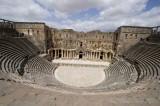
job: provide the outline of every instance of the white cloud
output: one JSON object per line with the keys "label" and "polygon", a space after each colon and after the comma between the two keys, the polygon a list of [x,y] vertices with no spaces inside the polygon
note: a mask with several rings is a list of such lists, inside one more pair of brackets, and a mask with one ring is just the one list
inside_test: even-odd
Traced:
{"label": "white cloud", "polygon": [[56,23],[56,25],[51,22],[50,21],[50,25],[54,27],[55,26],[60,29],[64,28],[73,29],[77,31],[90,31],[94,30],[109,31],[114,31],[120,26],[126,25],[141,26],[156,26],[160,25],[160,11],[156,11],[159,10],[160,10],[160,7],[154,7],[154,8],[146,12],[143,12],[139,14],[131,16],[126,16],[128,17],[121,15],[123,16],[119,16],[119,18],[113,21],[108,20],[106,19],[107,20],[97,21],[96,19],[91,21],[83,21],[79,20],[73,21],[69,22],[71,21],[66,21],[63,23],[62,24]]}
{"label": "white cloud", "polygon": [[57,19],[67,19],[69,15],[68,14],[64,12],[60,12],[56,10],[55,9],[54,15],[55,15]]}
{"label": "white cloud", "polygon": [[143,10],[146,4],[146,2],[149,0],[36,0],[39,2],[44,5],[48,8],[54,9],[58,11],[63,12],[76,13],[87,10],[90,8],[95,8],[100,9],[102,8],[108,12],[109,10],[109,12],[114,14],[115,13],[117,13],[117,10],[121,11],[121,13],[126,13],[130,12],[130,13],[139,11]]}
{"label": "white cloud", "polygon": [[107,20],[105,19],[110,20],[116,20],[122,17],[123,16],[130,16],[135,15],[145,9],[147,0],[122,0],[118,1],[120,0],[114,0],[116,1],[114,5],[112,6],[107,7],[103,10],[100,12],[100,15],[99,20]]}
{"label": "white cloud", "polygon": [[55,10],[63,12],[77,13],[81,11],[86,10],[89,8],[96,8],[100,7],[99,5],[101,4],[101,0],[36,0],[39,2],[49,8],[55,9]]}
{"label": "white cloud", "polygon": [[0,0],[0,17],[3,18],[4,18],[17,21],[23,21],[34,20],[43,19],[48,17],[51,16],[48,10],[43,8],[36,3],[35,4],[34,0],[13,0],[15,1],[11,0]]}
{"label": "white cloud", "polygon": [[75,22],[69,19],[67,20],[63,20],[62,23],[65,24],[73,24]]}
{"label": "white cloud", "polygon": [[[149,26],[153,26],[160,25],[160,11],[160,7],[155,7],[150,10],[143,12],[146,6],[148,0],[22,0],[0,0],[0,17],[16,21],[42,21],[47,23],[47,25],[60,29],[64,28],[73,29],[79,31],[89,31],[93,30],[110,31],[115,31],[117,27],[124,25],[130,25]],[[82,18],[81,15],[77,15],[80,17],[75,19],[76,15],[83,11],[90,9],[90,8],[94,8],[98,9],[99,13],[93,15],[93,12],[91,18],[90,13],[85,13]],[[53,21],[48,21],[48,17],[51,20],[53,19],[56,20],[55,17],[59,20],[54,22]],[[71,16],[75,16],[74,18]]]}
{"label": "white cloud", "polygon": [[160,25],[160,11],[156,11],[159,10],[160,10],[160,5],[159,7],[155,7],[150,10],[151,11],[144,12],[138,15],[131,17],[133,18],[129,18],[126,20],[126,24],[127,23],[131,25],[135,25],[148,26],[156,26]]}

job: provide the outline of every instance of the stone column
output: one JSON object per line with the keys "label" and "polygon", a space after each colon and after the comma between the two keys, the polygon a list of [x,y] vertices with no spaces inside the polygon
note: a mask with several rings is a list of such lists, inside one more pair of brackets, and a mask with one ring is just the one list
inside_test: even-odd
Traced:
{"label": "stone column", "polygon": [[93,52],[91,50],[91,58],[93,61]]}
{"label": "stone column", "polygon": [[74,58],[74,49],[72,52],[72,58]]}
{"label": "stone column", "polygon": [[109,60],[111,60],[111,53],[109,53]]}
{"label": "stone column", "polygon": [[88,56],[88,60],[89,58],[89,51],[87,52]]}
{"label": "stone column", "polygon": [[53,59],[53,50],[50,50],[51,54],[51,58]]}
{"label": "stone column", "polygon": [[96,55],[94,51],[94,61],[96,59]]}
{"label": "stone column", "polygon": [[69,51],[69,58],[71,58],[71,51]]}
{"label": "stone column", "polygon": [[101,52],[99,50],[99,55],[98,60],[100,60]]}
{"label": "stone column", "polygon": [[61,58],[63,58],[63,49],[61,49]]}
{"label": "stone column", "polygon": [[96,51],[96,61],[98,58],[97,52]]}
{"label": "stone column", "polygon": [[103,51],[103,60],[105,60],[105,56]]}
{"label": "stone column", "polygon": [[59,59],[59,48],[58,50],[58,55],[57,55]]}
{"label": "stone column", "polygon": [[69,60],[71,57],[71,51],[69,49]]}
{"label": "stone column", "polygon": [[50,55],[50,52],[49,54],[50,50],[48,50],[48,55]]}
{"label": "stone column", "polygon": [[92,59],[92,51],[89,53],[91,54],[91,58],[89,59]]}
{"label": "stone column", "polygon": [[70,51],[68,49],[68,58],[70,58]]}
{"label": "stone column", "polygon": [[69,57],[68,54],[68,49],[67,52],[67,59]]}
{"label": "stone column", "polygon": [[112,59],[113,52],[112,54],[111,52],[110,59]]}
{"label": "stone column", "polygon": [[66,50],[64,50],[64,58],[66,58]]}

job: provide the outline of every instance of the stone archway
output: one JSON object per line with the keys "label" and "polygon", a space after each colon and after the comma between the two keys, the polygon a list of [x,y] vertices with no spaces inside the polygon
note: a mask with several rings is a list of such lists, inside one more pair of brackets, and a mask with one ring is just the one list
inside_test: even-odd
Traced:
{"label": "stone archway", "polygon": [[100,55],[100,60],[103,60],[103,52],[101,52]]}
{"label": "stone archway", "polygon": [[59,53],[59,58],[63,57],[62,56],[62,52],[60,48]]}
{"label": "stone archway", "polygon": [[83,52],[81,50],[79,53],[79,59],[82,59],[83,57]]}

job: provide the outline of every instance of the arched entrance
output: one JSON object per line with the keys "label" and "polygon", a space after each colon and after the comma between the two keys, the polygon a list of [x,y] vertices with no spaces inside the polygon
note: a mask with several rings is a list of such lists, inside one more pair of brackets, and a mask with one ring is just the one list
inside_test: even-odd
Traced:
{"label": "arched entrance", "polygon": [[59,58],[63,57],[62,56],[62,53],[60,49],[59,51]]}
{"label": "arched entrance", "polygon": [[81,50],[79,53],[79,59],[82,59],[83,57],[83,52]]}
{"label": "arched entrance", "polygon": [[81,43],[80,41],[80,47],[84,46],[83,45],[82,41]]}
{"label": "arched entrance", "polygon": [[109,59],[110,53],[108,51],[107,56],[108,60]]}
{"label": "arched entrance", "polygon": [[100,56],[100,60],[103,60],[103,52],[101,52]]}

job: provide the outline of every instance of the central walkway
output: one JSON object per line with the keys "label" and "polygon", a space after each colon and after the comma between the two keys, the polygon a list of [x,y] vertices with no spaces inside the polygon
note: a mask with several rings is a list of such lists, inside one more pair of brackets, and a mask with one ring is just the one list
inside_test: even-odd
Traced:
{"label": "central walkway", "polygon": [[[54,60],[51,62],[56,63],[60,63],[60,66],[55,70],[54,74],[56,79],[61,82],[67,85],[77,87],[87,87],[94,86],[102,82],[105,78],[105,74],[104,69],[109,66],[110,63],[106,62],[101,62],[103,61],[99,62],[92,61],[78,60],[63,60],[57,59],[59,60]],[[70,66],[61,66],[61,64],[75,64],[75,67],[74,65]],[[103,67],[92,67],[92,65],[95,66],[105,66]],[[86,67],[81,65],[90,65],[90,67]]]}

